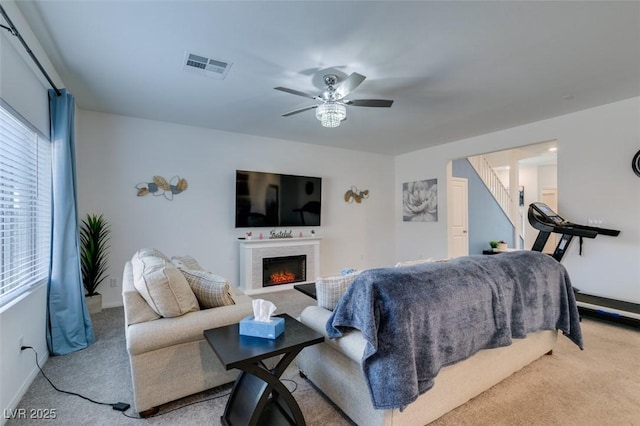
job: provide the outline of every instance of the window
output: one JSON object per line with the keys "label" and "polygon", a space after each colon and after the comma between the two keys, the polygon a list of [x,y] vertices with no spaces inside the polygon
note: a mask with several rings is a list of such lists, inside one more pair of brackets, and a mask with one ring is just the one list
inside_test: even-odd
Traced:
{"label": "window", "polygon": [[0,307],[37,285],[46,281],[49,271],[51,220],[51,143],[6,104],[0,102]]}

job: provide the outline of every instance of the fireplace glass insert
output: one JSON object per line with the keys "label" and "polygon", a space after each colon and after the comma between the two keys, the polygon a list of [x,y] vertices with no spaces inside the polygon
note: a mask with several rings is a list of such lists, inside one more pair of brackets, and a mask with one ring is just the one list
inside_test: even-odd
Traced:
{"label": "fireplace glass insert", "polygon": [[297,255],[295,256],[290,256],[263,258],[263,287],[301,282],[306,281],[306,255]]}

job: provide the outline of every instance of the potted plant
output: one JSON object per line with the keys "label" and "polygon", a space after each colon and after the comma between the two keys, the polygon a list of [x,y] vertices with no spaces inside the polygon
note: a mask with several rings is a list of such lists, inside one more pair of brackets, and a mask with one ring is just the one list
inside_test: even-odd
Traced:
{"label": "potted plant", "polygon": [[507,244],[505,241],[501,240],[499,241],[490,241],[489,243],[492,249],[496,250],[497,251],[506,251],[507,249]]}
{"label": "potted plant", "polygon": [[109,225],[102,215],[97,215],[87,214],[86,220],[82,220],[79,238],[80,238],[80,254],[82,278],[88,308],[90,313],[100,312],[102,307],[102,299],[101,294],[97,292],[97,288],[106,277],[108,265],[107,259],[109,246],[108,246],[110,230]]}

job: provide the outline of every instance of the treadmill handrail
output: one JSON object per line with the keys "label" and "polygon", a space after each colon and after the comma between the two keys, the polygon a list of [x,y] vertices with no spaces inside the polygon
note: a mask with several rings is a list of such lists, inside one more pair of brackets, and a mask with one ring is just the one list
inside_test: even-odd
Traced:
{"label": "treadmill handrail", "polygon": [[586,230],[590,230],[594,231],[598,234],[600,234],[610,236],[617,236],[620,234],[620,230],[609,229],[605,228],[595,227],[583,225],[571,224],[574,227]]}

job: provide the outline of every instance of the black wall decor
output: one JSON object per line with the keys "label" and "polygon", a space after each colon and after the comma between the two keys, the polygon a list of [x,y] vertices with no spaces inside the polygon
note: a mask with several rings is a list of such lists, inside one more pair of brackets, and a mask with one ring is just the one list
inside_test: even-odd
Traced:
{"label": "black wall decor", "polygon": [[640,177],[640,149],[634,156],[632,160],[632,168],[636,175]]}

